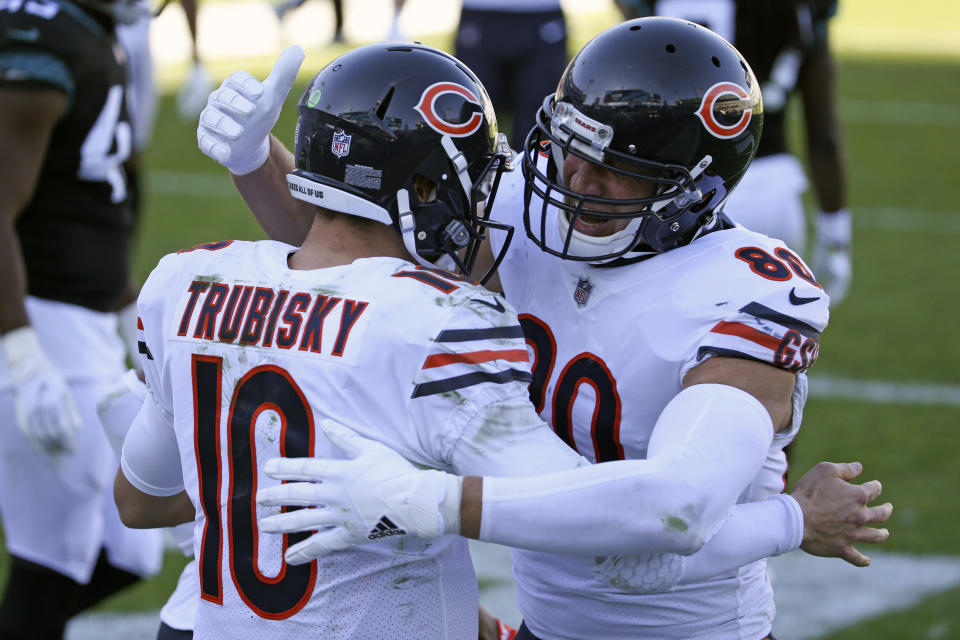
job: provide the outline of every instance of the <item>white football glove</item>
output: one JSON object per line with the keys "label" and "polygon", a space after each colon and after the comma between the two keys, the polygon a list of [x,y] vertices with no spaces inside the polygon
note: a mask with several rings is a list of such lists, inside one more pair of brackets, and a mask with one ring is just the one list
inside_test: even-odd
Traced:
{"label": "white football glove", "polygon": [[812,264],[813,270],[818,280],[823,286],[830,298],[831,305],[837,304],[845,298],[848,292],[852,277],[852,216],[848,210],[842,209],[835,212],[826,213],[821,211],[817,216],[815,226],[815,243]]}
{"label": "white football glove", "polygon": [[257,504],[266,507],[319,507],[301,509],[262,518],[258,524],[261,531],[271,533],[289,533],[320,530],[306,540],[288,548],[284,558],[291,565],[303,564],[331,552],[397,536],[413,536],[429,539],[448,533],[459,533],[459,514],[462,478],[436,470],[419,470],[397,453],[380,443],[362,437],[343,425],[331,420],[322,420],[321,427],[330,441],[348,454],[349,460],[336,460],[313,458],[275,458],[267,461],[263,469],[268,476],[279,480],[298,481],[258,490]]}
{"label": "white football glove", "polygon": [[190,121],[195,120],[207,103],[208,96],[211,92],[212,82],[209,74],[203,64],[195,61],[192,69],[177,95],[177,109],[181,118]]}
{"label": "white football glove", "polygon": [[51,455],[74,452],[76,445],[76,435],[82,424],[81,418],[64,377],[50,362],[43,351],[34,329],[26,325],[2,335],[2,344],[14,389],[16,422],[24,437],[40,452]]}
{"label": "white football glove", "polygon": [[197,136],[199,149],[206,155],[224,166],[236,175],[245,175],[261,167],[269,156],[270,146],[269,135],[277,120],[284,101],[292,86],[305,55],[301,47],[293,45],[282,52],[269,75],[262,83],[245,71],[235,71],[208,98],[207,105],[200,114]]}

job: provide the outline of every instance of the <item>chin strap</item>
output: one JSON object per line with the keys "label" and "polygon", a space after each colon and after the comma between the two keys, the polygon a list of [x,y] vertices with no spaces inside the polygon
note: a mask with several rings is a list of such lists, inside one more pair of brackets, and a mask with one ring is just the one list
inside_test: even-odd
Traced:
{"label": "chin strap", "polygon": [[399,230],[405,247],[414,260],[422,266],[431,267],[438,267],[450,271],[456,271],[458,266],[456,262],[451,256],[446,254],[431,262],[425,259],[417,252],[415,235],[416,231],[415,217],[411,209],[409,199],[409,193],[405,188],[397,191],[398,223]]}
{"label": "chin strap", "polygon": [[414,235],[416,226],[413,212],[410,207],[409,196],[409,192],[405,189],[397,190],[398,226],[403,242],[408,252],[416,262],[423,266],[434,266],[433,264],[423,259],[416,250],[416,241]]}
{"label": "chin strap", "polygon": [[469,200],[472,192],[473,186],[468,173],[468,163],[462,152],[458,149],[448,134],[441,137],[441,145],[455,170],[464,192]]}

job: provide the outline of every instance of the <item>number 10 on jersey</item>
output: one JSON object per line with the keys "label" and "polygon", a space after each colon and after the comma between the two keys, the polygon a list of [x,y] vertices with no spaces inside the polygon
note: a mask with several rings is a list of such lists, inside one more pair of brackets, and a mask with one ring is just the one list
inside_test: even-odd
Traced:
{"label": "number 10 on jersey", "polygon": [[[312,412],[302,391],[286,370],[273,365],[258,366],[247,371],[235,384],[227,410],[225,447],[221,440],[221,407],[223,395],[223,359],[217,357],[194,354],[191,364],[194,399],[194,433],[200,502],[205,518],[198,562],[202,599],[223,605],[223,567],[226,562],[237,593],[250,609],[262,618],[279,620],[294,616],[308,601],[316,584],[317,567],[315,562],[299,566],[291,566],[282,561],[278,575],[266,576],[260,570],[256,502],[258,459],[255,443],[258,417],[265,411],[275,412],[281,423],[278,441],[281,456],[304,457],[313,453],[315,433]],[[305,539],[310,532],[285,536],[281,553],[290,545]],[[228,542],[228,555],[224,558],[224,540]],[[221,451],[227,460],[223,469]],[[220,496],[226,479],[225,496]],[[221,504],[226,506],[224,519]]]}

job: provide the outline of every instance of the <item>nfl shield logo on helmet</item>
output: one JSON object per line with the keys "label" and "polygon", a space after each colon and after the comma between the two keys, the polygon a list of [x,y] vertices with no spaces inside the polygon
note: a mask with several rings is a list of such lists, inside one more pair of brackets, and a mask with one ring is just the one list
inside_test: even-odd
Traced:
{"label": "nfl shield logo on helmet", "polygon": [[577,287],[574,293],[574,299],[579,306],[584,306],[587,302],[593,287],[587,278],[580,278],[578,282]]}
{"label": "nfl shield logo on helmet", "polygon": [[343,157],[349,154],[352,135],[345,133],[342,129],[338,129],[334,132],[332,140],[331,150],[336,157]]}

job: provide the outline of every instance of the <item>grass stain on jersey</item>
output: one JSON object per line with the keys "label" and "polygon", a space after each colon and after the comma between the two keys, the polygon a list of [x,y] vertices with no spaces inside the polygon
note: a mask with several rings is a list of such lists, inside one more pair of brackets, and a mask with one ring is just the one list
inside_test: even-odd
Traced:
{"label": "grass stain on jersey", "polygon": [[677,516],[669,516],[663,520],[665,526],[668,531],[686,532],[689,527],[687,521]]}
{"label": "grass stain on jersey", "polygon": [[317,287],[308,288],[308,292],[309,291],[316,294],[327,296],[338,297],[345,297],[341,289],[328,287],[317,286]]}
{"label": "grass stain on jersey", "polygon": [[442,296],[438,296],[433,299],[435,305],[442,308],[447,307],[455,307],[460,305],[464,302],[461,300],[458,301],[455,297],[448,295],[444,295]]}
{"label": "grass stain on jersey", "polygon": [[483,422],[471,438],[471,445],[478,448],[493,450],[500,448],[500,444],[517,436],[518,429],[517,425],[522,424],[526,430],[526,425],[523,421],[524,408],[520,408],[520,414],[517,407],[507,404],[506,406],[499,405],[492,409],[485,410],[483,414]]}
{"label": "grass stain on jersey", "polygon": [[622,591],[628,591],[632,590],[632,585],[631,581],[621,574],[609,576],[605,579],[611,586]]}
{"label": "grass stain on jersey", "polygon": [[416,578],[413,576],[401,576],[393,580],[392,587],[395,589],[404,589],[412,587],[417,585]]}
{"label": "grass stain on jersey", "polygon": [[275,411],[270,410],[261,415],[257,422],[257,430],[262,437],[269,443],[274,443],[278,440],[281,428],[280,421],[278,415]]}
{"label": "grass stain on jersey", "polygon": [[438,395],[443,398],[451,401],[455,403],[459,406],[465,405],[467,402],[467,398],[463,394],[458,391],[448,391],[446,392],[442,392]]}

